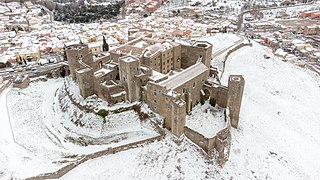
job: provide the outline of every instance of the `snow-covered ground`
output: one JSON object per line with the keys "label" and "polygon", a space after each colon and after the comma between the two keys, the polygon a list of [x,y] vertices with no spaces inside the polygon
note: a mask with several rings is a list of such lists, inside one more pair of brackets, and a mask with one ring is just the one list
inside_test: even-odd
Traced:
{"label": "snow-covered ground", "polygon": [[246,40],[242,37],[234,34],[224,33],[219,33],[212,36],[198,39],[201,41],[206,41],[212,44],[213,45],[212,50],[213,55],[211,63],[212,66],[218,68],[219,71],[223,71],[224,65],[224,61],[228,51],[240,43],[245,41]]}
{"label": "snow-covered ground", "polygon": [[[73,105],[65,93],[63,83],[63,79],[49,79],[48,81],[31,83],[26,89],[10,88],[4,91],[0,96],[1,115],[0,142],[0,179],[23,178],[34,176],[43,173],[55,171],[71,163],[80,157],[80,155],[92,153],[112,147],[116,147],[122,145],[158,136],[159,134],[155,132],[149,122],[141,123],[138,116],[134,111],[130,111],[109,115],[104,124],[102,118],[92,113],[82,112]],[[79,119],[83,119],[84,127],[78,126],[71,122],[72,118]],[[10,120],[12,124],[13,134],[11,133]],[[65,111],[62,111],[61,107],[66,107]]]}
{"label": "snow-covered ground", "polygon": [[63,177],[61,179],[117,179],[164,179],[162,180],[171,179],[208,179],[207,173],[210,173],[208,167],[208,162],[205,161],[202,154],[198,151],[196,147],[186,140],[183,140],[179,146],[174,141],[169,134],[164,140],[126,151],[96,159],[87,162],[79,166],[75,169],[71,171]]}
{"label": "snow-covered ground", "polygon": [[[226,65],[226,69],[221,83],[227,84],[228,75],[233,74],[243,74],[246,81],[242,107],[240,115],[240,129],[232,132],[232,140],[230,160],[226,165],[226,169],[230,168],[235,171],[241,172],[242,177],[247,178],[252,178],[256,176],[260,179],[269,177],[272,179],[317,179],[320,174],[320,163],[315,159],[320,159],[320,112],[318,107],[320,106],[320,78],[312,72],[302,69],[291,64],[275,60],[270,49],[254,43],[252,47],[245,47],[230,55]],[[270,59],[264,59],[264,53],[271,57]],[[253,172],[244,173],[249,170]]]}
{"label": "snow-covered ground", "polygon": [[[320,104],[320,78],[313,73],[283,62],[273,60],[273,56],[270,50],[254,42],[253,47],[244,47],[231,55],[227,62],[227,66],[222,83],[227,84],[227,75],[232,74],[240,74],[244,75],[246,82],[240,118],[240,128],[232,131],[232,142],[229,160],[222,169],[214,163],[207,161],[191,142],[184,139],[179,146],[173,142],[168,134],[164,140],[124,152],[92,160],[81,165],[63,177],[63,179],[77,179],[81,178],[90,179],[223,179],[317,179],[320,174],[320,163],[316,160],[320,158],[320,112],[318,108]],[[271,59],[263,59],[264,53],[271,57]]]}
{"label": "snow-covered ground", "polygon": [[232,45],[236,42],[242,39],[238,36],[234,34],[220,33],[218,33],[213,36],[208,37],[204,38],[200,38],[199,41],[207,41],[213,45],[212,49],[213,53],[212,51],[213,54],[218,52],[226,48],[227,48]]}
{"label": "snow-covered ground", "polygon": [[224,108],[216,107],[213,108],[209,103],[209,101],[206,101],[204,105],[199,104],[195,106],[192,110],[192,113],[186,117],[186,126],[198,132],[208,138],[215,136],[217,132],[218,132],[224,128],[226,123],[225,124]]}
{"label": "snow-covered ground", "polygon": [[[320,175],[320,163],[316,160],[320,159],[320,110],[320,77],[312,72],[275,59],[271,50],[254,42],[252,47],[243,47],[229,56],[223,76],[222,83],[226,86],[229,74],[242,74],[246,81],[240,118],[240,126],[238,130],[232,129],[232,140],[229,160],[222,169],[214,163],[205,159],[201,151],[195,145],[185,138],[179,144],[174,140],[168,131],[166,137],[162,140],[133,149],[115,154],[105,156],[85,162],[65,175],[62,179],[214,179],[317,179]],[[64,155],[76,152],[86,152],[66,145],[67,150],[49,140],[54,138],[43,129],[39,118],[47,114],[36,116],[44,111],[40,104],[45,102],[41,96],[47,97],[46,92],[55,93],[63,81],[58,79],[45,82],[33,83],[26,89],[22,90],[12,89],[8,95],[8,105],[12,108],[19,108],[10,110],[10,117],[17,133],[16,138],[25,148],[13,143],[7,116],[5,116],[6,100],[5,96],[7,91],[0,95],[1,128],[0,135],[0,179],[9,179],[13,177],[22,178],[59,168],[60,164],[51,163],[55,156],[57,161],[64,160]],[[131,122],[136,117],[123,115],[122,119],[133,118],[128,121],[128,126],[132,126]],[[116,124],[117,117],[109,117]],[[272,58],[264,59],[264,54]],[[36,145],[31,147],[30,143]]]}

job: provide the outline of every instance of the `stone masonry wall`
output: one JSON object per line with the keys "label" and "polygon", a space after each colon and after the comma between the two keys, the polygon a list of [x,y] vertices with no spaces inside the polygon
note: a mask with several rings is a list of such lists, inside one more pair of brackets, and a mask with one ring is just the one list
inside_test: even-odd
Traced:
{"label": "stone masonry wall", "polygon": [[210,158],[214,158],[217,160],[218,164],[222,166],[228,160],[229,154],[231,137],[230,130],[230,124],[229,111],[227,108],[225,112],[225,119],[226,123],[225,127],[218,132],[215,136],[208,138],[204,136],[200,133],[188,127],[185,127],[184,134],[185,132],[186,137],[201,148],[207,153]]}
{"label": "stone masonry wall", "polygon": [[206,83],[203,87],[203,88],[205,91],[210,93],[210,97],[212,97],[216,99],[216,103],[221,107],[225,108],[227,107],[228,93],[228,87],[223,86],[218,84],[210,84]]}

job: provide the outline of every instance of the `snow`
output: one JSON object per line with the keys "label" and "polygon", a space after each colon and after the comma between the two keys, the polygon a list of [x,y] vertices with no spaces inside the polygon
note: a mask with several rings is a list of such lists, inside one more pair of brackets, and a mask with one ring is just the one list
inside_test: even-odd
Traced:
{"label": "snow", "polygon": [[[274,57],[270,49],[266,48],[254,43],[252,47],[245,47],[234,53],[228,59],[222,82],[227,85],[228,74],[243,74],[246,82],[245,89],[240,117],[240,130],[232,132],[232,151],[226,169],[233,166],[233,169],[241,172],[247,169],[251,169],[258,178],[270,177],[272,179],[316,179],[320,174],[320,163],[314,159],[320,159],[320,155],[319,151],[320,145],[320,112],[317,107],[320,105],[320,78],[312,72],[302,69],[291,64],[272,60]],[[273,58],[267,59],[263,59],[263,53]],[[250,178],[249,174],[242,174],[242,178]],[[238,166],[239,163],[243,163],[243,166]]]}
{"label": "snow", "polygon": [[[0,144],[0,179],[21,178],[29,177],[48,172],[53,172],[69,164],[80,157],[78,155],[93,153],[101,150],[151,138],[160,135],[153,130],[150,122],[140,122],[137,114],[133,111],[128,111],[116,114],[112,114],[108,116],[104,125],[101,117],[91,113],[81,112],[67,100],[68,96],[63,93],[63,79],[50,79],[45,82],[36,82],[32,83],[25,89],[10,88],[4,91],[0,97],[1,107],[0,112],[4,115],[1,117]],[[68,119],[69,115],[74,116],[75,113],[83,113],[84,127],[77,126]],[[10,128],[9,119],[11,120],[14,134],[14,143]],[[67,111],[63,112],[60,105],[68,105]],[[7,111],[6,104],[8,104],[9,116],[7,116]],[[60,96],[64,97],[59,101]]]}
{"label": "snow", "polygon": [[225,121],[224,111],[225,109],[224,108],[216,107],[214,108],[210,106],[209,101],[206,101],[204,105],[199,104],[195,106],[192,110],[191,115],[186,116],[186,126],[198,132],[208,138],[211,138],[215,136],[217,132],[218,132],[224,128],[226,124]]}
{"label": "snow", "polygon": [[67,84],[69,88],[70,92],[74,97],[81,105],[90,105],[96,110],[102,109],[111,110],[119,109],[121,107],[128,107],[133,105],[137,103],[138,102],[129,103],[131,102],[120,102],[111,106],[105,101],[99,98],[98,96],[94,95],[90,96],[85,99],[82,98],[82,96],[80,96],[80,91],[78,86],[76,82],[74,81],[69,77],[67,77],[66,80]]}
{"label": "snow", "polygon": [[[126,151],[96,159],[87,162],[79,166],[60,179],[76,179],[80,178],[87,179],[160,179],[205,179],[206,177],[206,162],[196,148],[189,141],[184,140],[179,147],[169,135],[164,140]],[[88,171],[89,168],[95,171]]]}
{"label": "snow", "polygon": [[[202,153],[191,143],[183,137],[181,142],[176,144],[169,134],[161,141],[116,154],[106,156],[89,161],[79,166],[64,176],[62,179],[77,179],[81,178],[88,179],[317,179],[320,174],[319,162],[320,156],[320,124],[319,120],[320,114],[318,110],[320,95],[320,78],[316,74],[281,61],[275,61],[271,50],[253,42],[253,47],[245,47],[231,54],[226,64],[226,68],[222,81],[226,86],[229,74],[243,74],[246,81],[244,94],[240,116],[240,126],[238,130],[232,129],[232,135],[231,150],[229,159],[222,169],[214,163],[205,159]],[[271,59],[264,59],[263,54],[269,55]]]}
{"label": "snow", "polygon": [[[12,134],[10,130],[11,129],[10,125],[9,118],[7,111],[7,105],[6,107],[7,101],[6,94],[8,93],[9,89],[5,89],[0,96],[0,106],[1,122],[1,126],[3,126],[3,129],[1,129],[0,134],[0,142],[2,141],[13,142],[13,139]],[[5,83],[1,84],[4,85]]]}
{"label": "snow", "polygon": [[222,33],[218,33],[218,34],[204,38],[200,38],[199,40],[202,41],[206,41],[212,44],[213,47],[212,48],[213,60],[211,61],[211,65],[218,68],[218,70],[222,70],[223,69],[225,56],[226,56],[228,51],[226,50],[230,49],[240,43],[245,39],[240,36],[233,34]]}

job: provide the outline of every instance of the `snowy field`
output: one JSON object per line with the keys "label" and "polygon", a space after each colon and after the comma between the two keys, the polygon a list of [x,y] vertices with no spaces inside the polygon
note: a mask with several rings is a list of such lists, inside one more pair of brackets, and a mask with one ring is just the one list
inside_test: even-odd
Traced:
{"label": "snowy field", "polygon": [[[102,118],[92,113],[82,112],[70,102],[67,95],[63,93],[63,79],[50,79],[46,82],[41,82],[32,83],[25,89],[9,88],[0,95],[1,114],[2,112],[1,121],[0,151],[0,179],[23,178],[34,176],[43,173],[55,171],[77,160],[81,155],[92,153],[112,147],[116,147],[122,145],[158,136],[159,134],[155,132],[149,122],[141,123],[137,115],[134,111],[130,111],[109,115],[104,124]],[[83,127],[75,125],[72,121],[78,118],[85,119]],[[11,121],[15,143],[13,141],[9,120]],[[61,108],[65,108],[64,112]]]}
{"label": "snowy field", "polygon": [[229,58],[223,80],[226,84],[228,74],[243,74],[246,81],[245,89],[240,117],[240,126],[239,130],[232,129],[232,138],[231,153],[228,161],[222,169],[214,163],[207,161],[195,146],[184,138],[180,145],[174,143],[169,135],[163,140],[131,150],[89,161],[81,165],[63,177],[63,179],[160,179],[243,179],[317,179],[320,174],[320,163],[316,160],[320,158],[320,112],[318,108],[320,104],[320,83],[319,76],[284,62],[263,58],[264,53],[273,58],[272,52],[268,49],[255,43],[250,47],[245,47],[234,53]]}
{"label": "snowy field", "polygon": [[179,146],[175,143],[173,138],[169,134],[165,139],[159,142],[157,142],[116,154],[107,156],[89,161],[79,166],[60,179],[63,179],[120,179],[136,179],[140,180],[147,179],[155,179],[159,180],[174,179],[207,179],[209,173],[213,174],[208,168],[209,162],[205,161],[202,154],[198,151],[196,147],[186,140],[183,140]]}
{"label": "snowy field", "polygon": [[[317,179],[320,174],[320,162],[315,160],[320,158],[320,112],[318,107],[320,107],[320,78],[315,74],[285,62],[274,60],[271,50],[254,42],[253,47],[245,47],[234,53],[228,59],[222,82],[227,85],[228,74],[243,74],[246,81],[244,94],[240,118],[240,130],[232,132],[232,147],[230,159],[225,168],[232,168],[232,170],[242,172],[250,169],[251,173],[250,172],[242,174],[243,177],[248,178],[256,176],[259,179],[269,178],[274,179]],[[267,59],[263,58],[264,53],[273,58]]]}

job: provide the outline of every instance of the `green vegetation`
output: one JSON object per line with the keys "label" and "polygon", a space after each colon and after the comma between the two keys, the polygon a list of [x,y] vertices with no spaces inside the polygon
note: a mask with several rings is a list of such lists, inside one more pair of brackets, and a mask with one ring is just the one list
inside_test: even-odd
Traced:
{"label": "green vegetation", "polygon": [[205,103],[205,96],[201,95],[200,96],[200,101],[201,105],[204,105]]}
{"label": "green vegetation", "polygon": [[117,2],[112,4],[108,4],[107,6],[99,5],[92,6],[90,5],[85,5],[83,4],[75,6],[74,4],[67,4],[63,5],[55,4],[55,6],[53,10],[54,16],[54,20],[59,21],[61,21],[73,23],[79,23],[96,22],[102,19],[110,19],[116,17],[120,12],[121,2]]}
{"label": "green vegetation", "polygon": [[212,97],[211,99],[210,97],[210,102],[209,102],[212,107],[215,107],[216,103],[216,99]]}
{"label": "green vegetation", "polygon": [[107,42],[106,41],[105,36],[103,36],[103,46],[102,44],[103,51],[109,51],[109,46]]}
{"label": "green vegetation", "polygon": [[104,117],[104,122],[103,120],[104,124],[106,122],[105,117],[108,116],[109,112],[108,111],[104,109],[100,109],[96,114],[102,117],[103,119]]}

